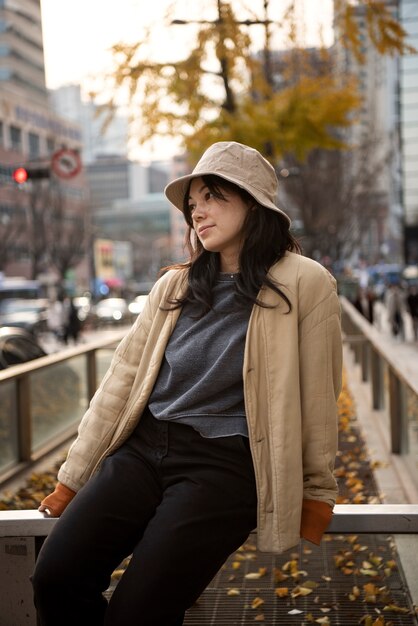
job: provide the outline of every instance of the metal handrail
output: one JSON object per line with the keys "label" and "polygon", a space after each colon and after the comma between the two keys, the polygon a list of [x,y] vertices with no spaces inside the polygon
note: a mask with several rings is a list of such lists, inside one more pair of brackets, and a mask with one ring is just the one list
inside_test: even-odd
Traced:
{"label": "metal handrail", "polygon": [[126,334],[127,330],[126,328],[114,331],[104,338],[93,340],[79,346],[66,348],[56,353],[41,357],[23,364],[14,365],[0,372],[0,383],[11,382],[15,383],[16,405],[17,451],[18,462],[0,472],[0,488],[17,475],[28,470],[35,462],[48,455],[74,437],[77,431],[78,422],[63,431],[50,439],[40,448],[34,452],[32,448],[32,430],[31,426],[32,408],[30,404],[30,384],[32,374],[65,362],[78,356],[86,355],[86,379],[87,399],[91,400],[98,386],[97,375],[97,353],[101,350],[116,346]]}
{"label": "metal handrail", "polygon": [[[415,373],[407,369],[401,357],[393,351],[393,343],[386,337],[361,314],[345,296],[340,296],[340,300],[343,314],[342,323],[343,329],[348,343],[355,343],[360,336],[363,341],[367,341],[373,349],[380,357],[384,359],[399,379],[405,384],[418,396],[418,378]],[[346,327],[347,317],[351,324],[351,328]]]}
{"label": "metal handrail", "polygon": [[408,367],[401,355],[395,350],[392,342],[362,316],[346,297],[340,296],[342,311],[342,325],[344,338],[354,351],[356,360],[361,366],[362,382],[370,382],[372,395],[372,409],[377,410],[385,409],[385,400],[384,363],[388,369],[388,382],[387,389],[389,401],[387,406],[390,422],[390,446],[392,454],[405,454],[408,449],[407,419],[405,401],[405,389],[408,388],[418,399],[418,375]]}

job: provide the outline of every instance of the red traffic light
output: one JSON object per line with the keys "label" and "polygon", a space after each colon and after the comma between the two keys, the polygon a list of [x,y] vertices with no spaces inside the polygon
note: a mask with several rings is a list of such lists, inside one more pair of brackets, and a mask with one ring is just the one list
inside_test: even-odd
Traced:
{"label": "red traffic light", "polygon": [[13,171],[12,176],[14,181],[19,184],[22,184],[26,182],[28,178],[28,173],[26,169],[22,167],[20,167]]}

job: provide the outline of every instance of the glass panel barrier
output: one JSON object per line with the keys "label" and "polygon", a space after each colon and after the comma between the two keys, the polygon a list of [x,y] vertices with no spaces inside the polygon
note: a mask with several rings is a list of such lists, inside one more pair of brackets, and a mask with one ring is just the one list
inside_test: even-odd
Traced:
{"label": "glass panel barrier", "polygon": [[44,444],[51,438],[67,429],[71,425],[80,421],[87,407],[87,393],[86,358],[84,354],[34,372],[31,376],[31,384],[32,430],[32,449],[34,450]]}
{"label": "glass panel barrier", "polygon": [[10,465],[15,464],[19,461],[18,444],[17,406],[16,401],[16,381],[7,381],[0,384],[0,470],[4,470]]}

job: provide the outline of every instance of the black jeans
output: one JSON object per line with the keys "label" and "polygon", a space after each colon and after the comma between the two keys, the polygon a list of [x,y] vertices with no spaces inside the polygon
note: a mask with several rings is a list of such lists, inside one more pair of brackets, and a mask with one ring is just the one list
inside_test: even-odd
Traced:
{"label": "black jeans", "polygon": [[[183,623],[184,613],[198,598],[230,554],[242,544],[256,525],[256,491],[253,465],[247,439],[239,435],[212,439],[204,438],[190,426],[157,420],[147,411],[128,441],[104,461],[98,473],[90,479],[69,505],[41,549],[32,580],[40,623],[45,626],[178,626]],[[132,558],[108,605],[101,593],[109,587],[111,572],[131,553]]]}

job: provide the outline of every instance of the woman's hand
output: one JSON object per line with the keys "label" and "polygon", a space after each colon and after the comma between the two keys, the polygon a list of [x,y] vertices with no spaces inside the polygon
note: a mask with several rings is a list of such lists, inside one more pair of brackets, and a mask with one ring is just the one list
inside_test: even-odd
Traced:
{"label": "woman's hand", "polygon": [[43,499],[38,509],[41,512],[45,512],[52,517],[59,517],[76,494],[76,493],[61,483],[57,483],[55,490],[49,495]]}

